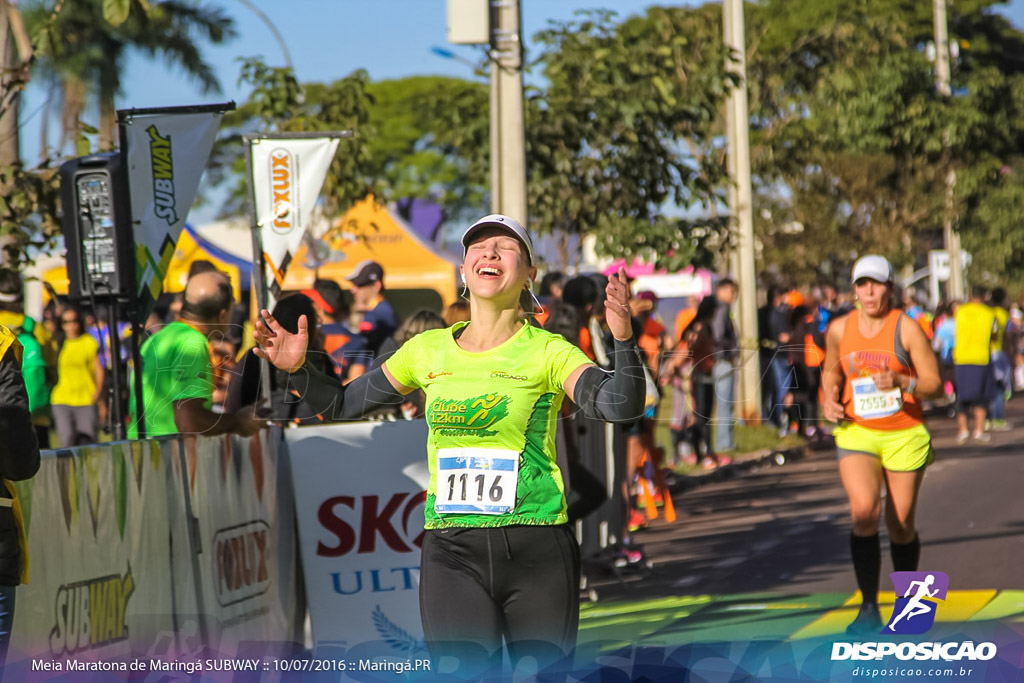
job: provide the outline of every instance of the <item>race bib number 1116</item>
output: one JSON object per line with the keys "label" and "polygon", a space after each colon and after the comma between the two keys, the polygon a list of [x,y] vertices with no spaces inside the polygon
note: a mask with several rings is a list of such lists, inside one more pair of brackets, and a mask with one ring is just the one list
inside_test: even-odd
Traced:
{"label": "race bib number 1116", "polygon": [[519,453],[515,451],[477,448],[454,448],[450,449],[439,449],[437,453],[437,472],[435,498],[435,511],[440,514],[462,513],[499,515],[512,512],[515,506],[519,463]]}

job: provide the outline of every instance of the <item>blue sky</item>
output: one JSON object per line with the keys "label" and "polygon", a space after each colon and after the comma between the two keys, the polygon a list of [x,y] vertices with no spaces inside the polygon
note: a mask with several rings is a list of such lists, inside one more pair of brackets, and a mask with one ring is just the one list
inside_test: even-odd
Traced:
{"label": "blue sky", "polygon": [[[446,0],[251,0],[275,26],[287,44],[299,81],[332,81],[362,67],[374,81],[417,74],[432,74],[470,77],[471,69],[459,61],[440,57],[431,52],[431,46],[444,47],[476,63],[480,48],[448,45],[446,26]],[[283,53],[275,37],[263,20],[240,0],[204,0],[221,7],[236,20],[238,37],[223,46],[204,48],[222,83],[222,95],[200,95],[197,86],[179,73],[137,54],[129,60],[124,94],[117,103],[119,108],[168,106],[228,101],[244,102],[248,92],[238,87],[239,57],[262,56],[266,63],[276,66],[285,64]],[[531,37],[551,20],[568,20],[581,8],[610,7],[625,17],[659,3],[643,0],[522,0],[524,33],[527,38],[527,51],[532,47]],[[39,113],[45,94],[41,87],[30,85],[22,111],[22,157],[31,164],[39,156]],[[1024,0],[1014,0],[1006,5],[1005,12],[1017,26],[1024,26]],[[91,108],[87,122],[95,123],[95,110]],[[691,0],[673,4],[701,4]]]}

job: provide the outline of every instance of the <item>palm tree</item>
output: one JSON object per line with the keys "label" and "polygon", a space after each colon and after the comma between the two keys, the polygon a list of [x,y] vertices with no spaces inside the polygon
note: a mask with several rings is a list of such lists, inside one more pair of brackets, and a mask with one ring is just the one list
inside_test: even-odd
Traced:
{"label": "palm tree", "polygon": [[78,0],[65,6],[55,21],[46,22],[51,14],[41,2],[25,9],[25,21],[34,36],[41,30],[40,50],[35,75],[57,84],[62,95],[61,116],[62,129],[61,148],[81,132],[81,118],[87,108],[89,96],[94,96],[98,106],[98,146],[101,151],[113,149],[116,138],[115,97],[122,94],[122,75],[126,58],[135,49],[151,57],[161,56],[170,64],[176,65],[197,82],[203,94],[220,91],[220,84],[210,64],[205,61],[199,46],[204,42],[218,44],[235,36],[234,21],[219,8],[198,5],[177,0],[150,1],[148,11],[140,0],[131,0],[132,7],[127,19],[116,27],[103,18],[103,0]]}

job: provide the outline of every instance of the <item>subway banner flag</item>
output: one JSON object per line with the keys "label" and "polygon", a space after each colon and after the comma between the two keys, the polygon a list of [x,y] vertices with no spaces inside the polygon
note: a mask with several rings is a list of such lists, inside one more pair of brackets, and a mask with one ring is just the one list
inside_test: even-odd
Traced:
{"label": "subway banner flag", "polygon": [[216,111],[174,113],[173,108],[143,113],[121,112],[123,125],[122,142],[127,155],[139,301],[138,315],[144,320],[161,294],[166,273],[208,160],[219,126],[222,112]]}
{"label": "subway banner flag", "polygon": [[327,173],[334,158],[341,134],[327,134],[317,137],[284,133],[279,136],[272,135],[249,138],[255,218],[255,226],[261,242],[266,270],[264,279],[273,298],[279,298],[286,270],[306,231]]}

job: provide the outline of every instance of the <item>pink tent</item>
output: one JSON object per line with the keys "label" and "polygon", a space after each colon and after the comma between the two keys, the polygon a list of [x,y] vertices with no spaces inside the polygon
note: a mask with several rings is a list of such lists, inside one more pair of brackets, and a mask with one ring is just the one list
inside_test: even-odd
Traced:
{"label": "pink tent", "polygon": [[[632,263],[628,265],[624,259],[618,259],[603,270],[602,274],[609,276],[617,272],[621,267],[625,267],[627,276],[634,278],[638,276],[647,275],[662,275],[669,274],[667,270],[663,268],[656,271],[653,264],[643,262],[638,259],[634,259]],[[692,274],[694,270],[692,266],[680,270],[676,272],[680,273]]]}

